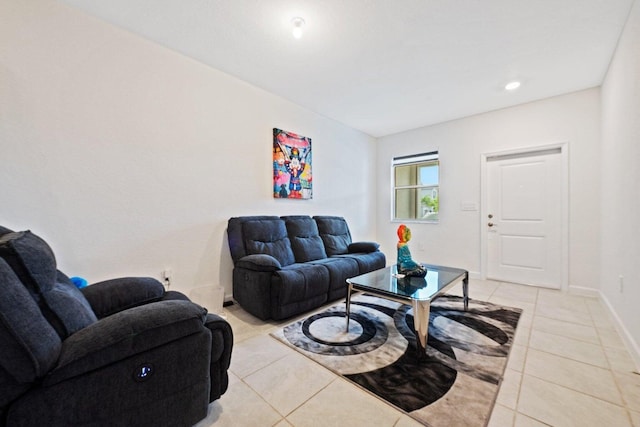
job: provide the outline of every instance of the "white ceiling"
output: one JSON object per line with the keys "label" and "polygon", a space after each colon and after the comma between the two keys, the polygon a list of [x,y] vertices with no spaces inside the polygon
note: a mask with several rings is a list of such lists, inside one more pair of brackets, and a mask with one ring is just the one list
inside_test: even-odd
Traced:
{"label": "white ceiling", "polygon": [[[245,0],[61,0],[87,12],[307,108],[376,137],[600,85],[603,79],[632,4],[632,0]],[[290,20],[297,15],[306,20],[304,36],[298,40],[292,37]],[[522,81],[522,87],[514,92],[506,92],[503,85],[514,79]]]}

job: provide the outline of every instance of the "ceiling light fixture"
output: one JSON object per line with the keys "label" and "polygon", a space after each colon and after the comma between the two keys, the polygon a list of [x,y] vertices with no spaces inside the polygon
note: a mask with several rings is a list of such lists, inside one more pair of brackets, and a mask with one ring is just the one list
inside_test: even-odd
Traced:
{"label": "ceiling light fixture", "polygon": [[292,25],[293,23],[293,28],[292,33],[294,37],[294,38],[299,39],[302,37],[303,32],[303,28],[305,24],[305,22],[303,18],[299,17],[294,17],[291,21]]}
{"label": "ceiling light fixture", "polygon": [[513,81],[505,85],[505,90],[511,91],[515,90],[521,86],[521,83],[518,81]]}

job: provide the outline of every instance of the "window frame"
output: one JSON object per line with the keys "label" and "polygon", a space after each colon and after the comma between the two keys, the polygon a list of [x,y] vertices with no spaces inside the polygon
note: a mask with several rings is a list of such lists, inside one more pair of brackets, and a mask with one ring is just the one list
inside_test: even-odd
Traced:
{"label": "window frame", "polygon": [[[392,201],[391,206],[391,222],[422,223],[439,223],[440,213],[439,205],[436,219],[412,218],[400,218],[396,217],[397,208],[397,191],[404,189],[415,189],[419,192],[422,189],[437,189],[438,199],[438,206],[440,199],[440,189],[441,185],[440,174],[440,161],[439,150],[430,151],[430,152],[394,157],[391,160],[391,197]],[[437,181],[437,185],[420,185],[416,176],[416,184],[406,185],[397,185],[396,180],[396,167],[400,167],[410,165],[416,165],[428,162],[435,162],[438,166]]]}

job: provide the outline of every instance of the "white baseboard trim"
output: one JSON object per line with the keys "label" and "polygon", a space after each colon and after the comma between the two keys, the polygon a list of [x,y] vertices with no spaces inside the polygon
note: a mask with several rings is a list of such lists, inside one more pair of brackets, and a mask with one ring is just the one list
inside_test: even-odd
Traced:
{"label": "white baseboard trim", "polygon": [[615,327],[622,339],[635,365],[636,373],[640,373],[640,347],[626,328],[607,298],[602,293],[598,291],[599,297],[604,304],[614,322]]}
{"label": "white baseboard trim", "polygon": [[601,294],[599,290],[591,288],[570,285],[568,289],[568,293],[571,294],[581,296],[597,298],[601,298]]}

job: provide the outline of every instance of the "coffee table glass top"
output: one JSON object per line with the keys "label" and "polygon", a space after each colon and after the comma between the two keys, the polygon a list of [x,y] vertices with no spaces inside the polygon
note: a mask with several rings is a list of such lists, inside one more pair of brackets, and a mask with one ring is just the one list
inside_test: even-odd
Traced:
{"label": "coffee table glass top", "polygon": [[459,280],[464,278],[468,274],[466,270],[426,264],[422,264],[427,270],[427,274],[425,278],[407,277],[401,278],[397,276],[397,266],[395,265],[374,271],[348,279],[348,281],[354,288],[365,291],[369,289],[378,293],[388,294],[389,296],[409,299],[410,300],[429,300],[438,295],[451,285],[455,284]]}

